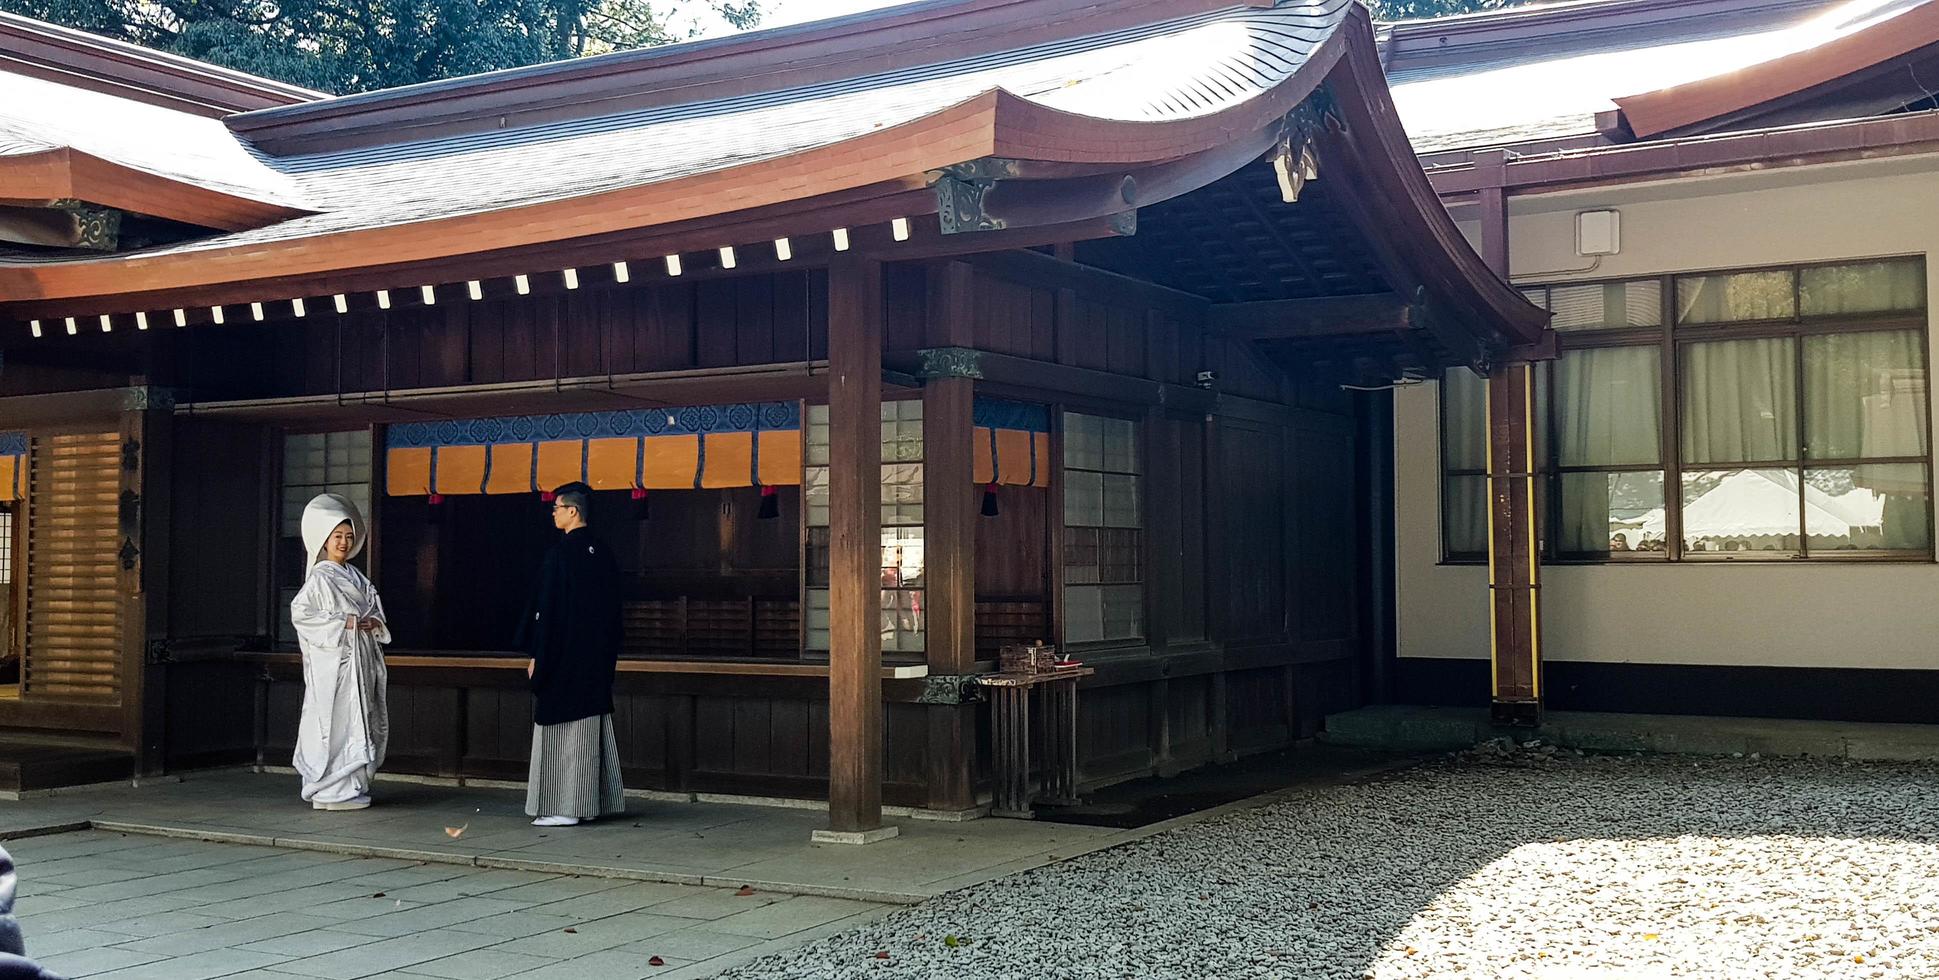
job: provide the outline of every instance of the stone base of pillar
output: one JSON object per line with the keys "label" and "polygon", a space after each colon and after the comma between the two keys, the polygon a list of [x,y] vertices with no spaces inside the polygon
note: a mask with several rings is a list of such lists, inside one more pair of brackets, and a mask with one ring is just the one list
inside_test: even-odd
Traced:
{"label": "stone base of pillar", "polygon": [[811,842],[853,845],[864,845],[894,838],[899,835],[899,827],[890,825],[864,831],[838,831],[827,829],[815,829],[811,835]]}
{"label": "stone base of pillar", "polygon": [[1494,725],[1501,726],[1535,728],[1542,723],[1542,706],[1540,700],[1510,700],[1496,699],[1491,702],[1491,720]]}

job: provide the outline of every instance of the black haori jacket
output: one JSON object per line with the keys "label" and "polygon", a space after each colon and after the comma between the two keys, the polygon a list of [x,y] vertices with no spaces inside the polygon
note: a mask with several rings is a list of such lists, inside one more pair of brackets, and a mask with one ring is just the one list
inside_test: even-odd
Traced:
{"label": "black haori jacket", "polygon": [[554,725],[612,713],[614,673],[622,639],[619,571],[609,548],[586,527],[566,533],[545,557],[536,594],[521,629],[520,644],[537,662],[529,685],[536,699],[535,720],[539,725]]}

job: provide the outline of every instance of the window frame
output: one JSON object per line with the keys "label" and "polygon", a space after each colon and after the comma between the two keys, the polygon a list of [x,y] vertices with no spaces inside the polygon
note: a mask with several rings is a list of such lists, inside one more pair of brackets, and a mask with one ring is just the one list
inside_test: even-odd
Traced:
{"label": "window frame", "polygon": [[[1103,404],[1068,399],[1049,406],[1053,412],[1051,452],[1054,458],[1055,518],[1052,524],[1055,555],[1052,563],[1056,633],[1067,650],[1092,652],[1135,649],[1149,646],[1151,639],[1150,567],[1152,562],[1146,470],[1150,463],[1147,415]],[[1133,477],[1137,491],[1137,528],[1118,528],[1105,525],[1070,525],[1067,520],[1067,500],[1071,471]],[[1070,583],[1068,557],[1072,528],[1095,530],[1135,530],[1137,534],[1138,581],[1132,582],[1109,581]],[[1135,586],[1139,592],[1137,636],[1074,640],[1069,637],[1068,594],[1072,588],[1099,588]],[[1131,442],[1138,456],[1136,473],[1073,468],[1068,465],[1068,421],[1071,414],[1127,423],[1133,427]]]}
{"label": "window frame", "polygon": [[[1558,351],[1653,345],[1660,351],[1659,394],[1661,401],[1658,465],[1561,466],[1559,453],[1560,400],[1555,396],[1557,361],[1538,367],[1550,394],[1540,423],[1547,438],[1536,467],[1542,486],[1544,564],[1620,565],[1771,563],[1806,561],[1821,563],[1932,563],[1939,560],[1939,526],[1935,522],[1933,437],[1930,432],[1924,456],[1813,457],[1807,428],[1806,341],[1813,337],[1905,331],[1914,334],[1927,381],[1926,412],[1932,413],[1932,296],[1917,310],[1806,314],[1802,294],[1805,270],[1901,261],[1916,262],[1924,275],[1928,271],[1929,255],[1899,254],[1760,266],[1686,270],[1659,274],[1516,284],[1537,305],[1548,306],[1549,289],[1637,282],[1659,284],[1660,325],[1557,331]],[[1754,464],[1686,464],[1683,458],[1683,351],[1694,343],[1781,338],[1791,340],[1797,448],[1794,458]],[[1821,550],[1813,555],[1803,515],[1808,472],[1869,465],[1918,465],[1925,469],[1927,541],[1923,550]],[[1781,552],[1690,552],[1684,547],[1682,486],[1685,472],[1731,469],[1781,469],[1798,477],[1800,508],[1799,549]],[[1567,474],[1649,472],[1663,472],[1664,546],[1661,552],[1603,553],[1562,551],[1562,480]],[[1790,318],[1677,324],[1677,283],[1688,278],[1762,272],[1789,273],[1793,299]],[[1456,552],[1448,548],[1446,481],[1455,476],[1485,475],[1447,469],[1445,385],[1441,386],[1437,424],[1442,564],[1485,564],[1487,556]]]}
{"label": "window frame", "polygon": [[[381,426],[375,425],[341,427],[326,426],[292,426],[272,429],[273,437],[267,476],[271,501],[267,538],[268,555],[265,565],[268,571],[266,592],[268,641],[272,649],[293,649],[294,640],[283,635],[290,616],[288,601],[282,596],[287,562],[282,554],[285,537],[281,531],[286,519],[284,496],[287,449],[291,437],[367,432],[370,440],[369,481],[367,494],[369,505],[365,514],[366,543],[355,562],[373,584],[380,587],[376,544],[379,506],[383,493],[384,434]],[[332,483],[317,485],[323,487],[343,485]]]}

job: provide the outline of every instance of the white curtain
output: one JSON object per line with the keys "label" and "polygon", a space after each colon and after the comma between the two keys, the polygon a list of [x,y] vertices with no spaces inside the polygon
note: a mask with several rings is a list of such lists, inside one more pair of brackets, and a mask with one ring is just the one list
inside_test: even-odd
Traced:
{"label": "white curtain", "polygon": [[1923,309],[1925,305],[1926,283],[1923,263],[1916,259],[1909,259],[1803,269],[1800,274],[1799,291],[1803,315],[1851,314]]}
{"label": "white curtain", "polygon": [[1810,457],[1821,460],[1925,455],[1927,444],[1927,407],[1926,378],[1918,333],[1911,331],[1821,335],[1806,338],[1804,349],[1805,387],[1805,434]]}
{"label": "white curtain", "polygon": [[1442,388],[1442,424],[1445,465],[1452,470],[1486,470],[1487,438],[1485,430],[1485,404],[1488,380],[1468,369],[1454,369],[1445,374]]}
{"label": "white curtain", "polygon": [[1556,365],[1557,450],[1561,466],[1613,466],[1652,463],[1659,461],[1661,424],[1660,348],[1654,345],[1570,351]]}
{"label": "white curtain", "polygon": [[1682,398],[1683,432],[1682,461],[1685,465],[1795,459],[1798,454],[1794,341],[1785,337],[1686,344],[1682,351]]}

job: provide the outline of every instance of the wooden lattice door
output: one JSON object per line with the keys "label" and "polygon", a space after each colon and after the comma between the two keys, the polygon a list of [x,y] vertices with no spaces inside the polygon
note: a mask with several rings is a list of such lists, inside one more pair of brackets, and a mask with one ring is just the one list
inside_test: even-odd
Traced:
{"label": "wooden lattice door", "polygon": [[122,645],[119,570],[120,529],[121,439],[118,432],[36,435],[31,441],[27,533],[25,644],[21,681],[23,698],[112,704],[120,701]]}

